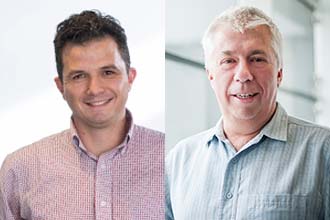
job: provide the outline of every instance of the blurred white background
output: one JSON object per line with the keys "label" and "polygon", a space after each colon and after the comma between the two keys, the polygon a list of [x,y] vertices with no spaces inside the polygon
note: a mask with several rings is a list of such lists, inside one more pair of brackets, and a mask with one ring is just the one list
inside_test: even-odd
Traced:
{"label": "blurred white background", "polygon": [[1,136],[0,159],[0,165],[6,155],[17,149],[49,135],[65,129],[69,127],[70,110],[58,91],[53,80],[57,74],[56,69],[54,51],[52,42],[55,34],[56,25],[74,13],[79,13],[83,10],[90,9],[97,9],[104,13],[112,15],[119,20],[126,31],[131,56],[132,66],[136,68],[138,75],[129,96],[128,107],[133,113],[135,122],[142,125],[165,132],[164,118],[165,112],[165,65],[164,46],[165,26],[164,15],[165,11],[164,0],[142,0],[138,1],[122,0],[65,1],[63,0],[53,1],[31,0],[27,1],[13,0],[11,1],[1,1],[0,25],[1,29],[0,40],[0,94],[1,99],[0,118],[0,132]]}
{"label": "blurred white background", "polygon": [[284,57],[283,80],[278,96],[278,100],[289,114],[330,127],[330,98],[328,90],[330,83],[329,65],[330,61],[330,0],[324,0],[205,0],[166,0],[166,7],[166,89],[166,146],[169,151],[179,140],[214,126],[218,120],[221,114],[203,68],[204,63],[200,41],[209,23],[219,14],[230,6],[241,5],[251,5],[261,9],[271,16],[279,27],[284,39]]}

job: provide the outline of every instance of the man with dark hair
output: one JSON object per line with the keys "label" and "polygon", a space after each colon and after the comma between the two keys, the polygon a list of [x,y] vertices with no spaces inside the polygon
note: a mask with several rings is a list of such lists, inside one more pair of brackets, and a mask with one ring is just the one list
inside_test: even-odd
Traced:
{"label": "man with dark hair", "polygon": [[82,13],[73,15],[58,25],[54,42],[58,75],[55,79],[56,85],[72,111],[71,124],[70,129],[43,139],[19,150],[6,158],[0,171],[0,219],[10,220],[15,219],[137,219],[152,219],[156,220],[164,218],[164,183],[163,179],[164,155],[164,134],[134,124],[132,114],[125,107],[129,92],[136,75],[135,69],[130,67],[130,59],[125,32],[116,19],[108,15],[104,16],[99,11],[83,11]]}
{"label": "man with dark hair", "polygon": [[107,36],[111,36],[116,43],[120,54],[125,64],[127,71],[130,67],[130,59],[129,50],[127,44],[127,38],[124,30],[116,19],[109,15],[103,16],[100,12],[96,11],[83,11],[82,13],[73,15],[68,19],[60,23],[57,27],[57,32],[54,41],[57,69],[60,79],[62,80],[63,65],[62,56],[62,52],[67,43],[81,44],[97,38],[102,38]]}

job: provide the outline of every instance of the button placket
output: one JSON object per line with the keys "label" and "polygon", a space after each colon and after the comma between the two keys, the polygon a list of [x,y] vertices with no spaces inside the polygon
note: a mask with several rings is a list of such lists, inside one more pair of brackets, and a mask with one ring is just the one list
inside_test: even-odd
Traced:
{"label": "button placket", "polygon": [[233,194],[229,192],[228,192],[225,197],[227,198],[225,199],[231,199],[233,196]]}
{"label": "button placket", "polygon": [[110,158],[105,155],[101,155],[98,159],[98,163],[96,173],[95,186],[95,190],[96,220],[103,219],[104,219],[104,216],[110,216],[112,215],[111,210],[112,202],[111,204],[112,197],[111,190],[112,186],[111,171],[110,167],[111,163],[111,158]]}
{"label": "button placket", "polygon": [[235,204],[237,199],[235,197],[237,193],[238,189],[239,179],[239,174],[241,165],[239,160],[240,156],[236,155],[234,156],[233,154],[234,157],[228,161],[224,177],[224,179],[222,191],[223,201],[222,208],[222,212],[220,215],[221,219],[230,219],[235,217],[236,215],[236,204]]}
{"label": "button placket", "polygon": [[105,207],[107,204],[107,202],[105,201],[101,201],[100,204],[101,207]]}

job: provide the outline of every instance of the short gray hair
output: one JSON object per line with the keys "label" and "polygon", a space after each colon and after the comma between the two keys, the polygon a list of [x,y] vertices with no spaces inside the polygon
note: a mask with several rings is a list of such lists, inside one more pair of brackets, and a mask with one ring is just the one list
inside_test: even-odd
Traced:
{"label": "short gray hair", "polygon": [[271,33],[271,46],[274,52],[277,62],[278,67],[282,68],[283,63],[282,52],[282,37],[277,26],[274,23],[270,17],[266,15],[263,11],[254,7],[242,6],[228,9],[222,13],[211,22],[206,31],[204,35],[202,41],[202,45],[204,50],[205,62],[205,66],[207,63],[206,56],[206,52],[210,43],[212,42],[212,38],[214,34],[220,26],[221,24],[228,23],[232,25],[233,30],[239,32],[244,33],[245,29],[250,29],[260,25],[264,25],[268,26]]}

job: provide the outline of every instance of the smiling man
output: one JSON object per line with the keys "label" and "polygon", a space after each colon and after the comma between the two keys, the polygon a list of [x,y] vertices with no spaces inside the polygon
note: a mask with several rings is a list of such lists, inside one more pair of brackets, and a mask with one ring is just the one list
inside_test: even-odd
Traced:
{"label": "smiling man", "polygon": [[211,23],[202,40],[204,51],[206,72],[222,113],[222,117],[215,127],[179,142],[169,153],[166,159],[166,219],[186,220],[215,219],[236,219],[271,220],[330,219],[330,133],[329,129],[289,116],[276,100],[277,90],[282,80],[283,74],[282,67],[281,36],[277,27],[268,16],[258,9],[251,7],[238,7],[224,12]]}
{"label": "smiling man", "polygon": [[103,15],[97,11],[83,11],[82,13],[73,15],[58,25],[54,43],[58,75],[55,79],[57,87],[68,104],[72,111],[71,128],[62,132],[43,139],[15,152],[7,157],[0,172],[0,219],[15,220],[50,219],[54,220],[73,219],[121,219],[158,220],[164,218],[164,157],[164,134],[134,124],[132,114],[125,107],[129,92],[136,76],[136,70],[130,67],[130,59],[125,32],[116,19],[108,15]]}

